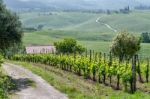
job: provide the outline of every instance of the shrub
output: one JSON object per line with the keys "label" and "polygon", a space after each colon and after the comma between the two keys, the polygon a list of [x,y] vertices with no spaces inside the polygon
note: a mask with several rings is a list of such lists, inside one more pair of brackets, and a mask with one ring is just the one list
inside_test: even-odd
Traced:
{"label": "shrub", "polygon": [[72,53],[77,52],[78,53],[82,53],[86,50],[85,49],[83,46],[79,45],[78,45],[76,40],[71,38],[67,38],[67,39],[62,40],[64,41],[59,42],[55,42],[54,44],[56,47],[57,52],[60,53]]}
{"label": "shrub", "polygon": [[124,58],[129,59],[139,51],[141,47],[140,45],[141,39],[134,36],[126,32],[121,32],[123,33],[118,34],[114,40],[111,46],[111,51],[115,56],[119,57],[119,58],[121,62]]}

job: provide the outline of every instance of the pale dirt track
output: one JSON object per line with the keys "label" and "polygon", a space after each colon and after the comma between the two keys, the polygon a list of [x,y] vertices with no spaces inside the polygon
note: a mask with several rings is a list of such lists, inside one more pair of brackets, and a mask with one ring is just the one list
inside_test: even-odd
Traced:
{"label": "pale dirt track", "polygon": [[[55,89],[51,86],[45,81],[40,77],[34,74],[28,70],[23,68],[23,67],[11,64],[6,63],[2,65],[4,66],[3,67],[7,74],[17,81],[19,85],[17,86],[19,86],[19,90],[14,93],[15,95],[15,97],[10,97],[13,99],[68,99],[66,95],[61,93]],[[31,86],[29,86],[26,84],[25,83],[26,79],[27,81],[28,79],[33,80],[31,81],[35,82],[35,87]]]}
{"label": "pale dirt track", "polygon": [[117,30],[113,28],[113,27],[108,24],[101,22],[101,20],[99,20],[103,17],[100,17],[96,19],[96,23],[101,23],[101,24],[106,26],[106,27],[114,32],[117,32]]}

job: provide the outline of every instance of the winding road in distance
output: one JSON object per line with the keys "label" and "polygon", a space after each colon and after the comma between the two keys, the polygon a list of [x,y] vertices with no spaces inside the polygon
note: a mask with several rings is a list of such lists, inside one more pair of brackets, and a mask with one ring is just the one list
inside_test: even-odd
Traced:
{"label": "winding road in distance", "polygon": [[99,23],[106,26],[106,27],[114,32],[116,32],[118,31],[111,26],[110,25],[103,22],[102,23],[100,19],[103,17],[100,17],[96,19],[96,23]]}

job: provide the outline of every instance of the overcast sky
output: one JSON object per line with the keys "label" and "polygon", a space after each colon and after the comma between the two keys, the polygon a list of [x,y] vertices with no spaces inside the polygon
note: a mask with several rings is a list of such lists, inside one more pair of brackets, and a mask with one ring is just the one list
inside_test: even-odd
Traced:
{"label": "overcast sky", "polygon": [[[54,1],[62,1],[62,0],[20,0],[20,1],[40,1],[40,2],[52,2],[53,1],[54,2]],[[126,0],[126,1],[138,1],[139,3],[144,3],[144,4],[147,4],[147,3],[150,4],[150,0]],[[88,2],[88,1],[97,1],[98,2],[98,1],[102,1],[102,0],[78,0],[78,1],[87,1]],[[76,0],[65,0],[65,1],[76,1]],[[110,1],[114,1],[114,0],[110,0]],[[109,1],[109,0],[108,1]]]}
{"label": "overcast sky", "polygon": [[[43,6],[48,7],[52,7],[60,9],[62,8],[62,9],[70,8],[89,9],[118,9],[122,8],[126,6],[130,6],[132,8],[141,4],[143,5],[147,5],[150,6],[150,0],[4,0],[7,6],[9,6],[11,8],[15,8],[19,7],[17,8],[26,7],[45,7]],[[26,2],[28,1],[36,1],[34,2]],[[18,1],[25,1],[23,2],[16,2]]]}
{"label": "overcast sky", "polygon": [[[56,1],[54,0],[19,0],[22,1]],[[150,0],[136,0],[134,1],[145,2],[149,2]],[[102,1],[100,0],[82,0],[85,1]],[[67,0],[69,1],[71,0]],[[57,0],[57,1],[58,1],[59,0]],[[61,1],[62,0],[60,0],[60,1]],[[113,1],[114,0],[112,0],[112,1]]]}

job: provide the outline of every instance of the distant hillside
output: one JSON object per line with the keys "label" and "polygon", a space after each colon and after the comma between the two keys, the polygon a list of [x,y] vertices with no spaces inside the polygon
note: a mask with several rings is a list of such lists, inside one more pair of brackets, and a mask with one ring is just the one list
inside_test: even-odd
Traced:
{"label": "distant hillside", "polygon": [[12,9],[29,8],[49,8],[61,10],[72,9],[118,9],[123,8],[128,5],[132,7],[136,6],[140,4],[143,4],[147,1],[145,0],[145,2],[143,2],[139,0],[4,0],[7,6]]}

